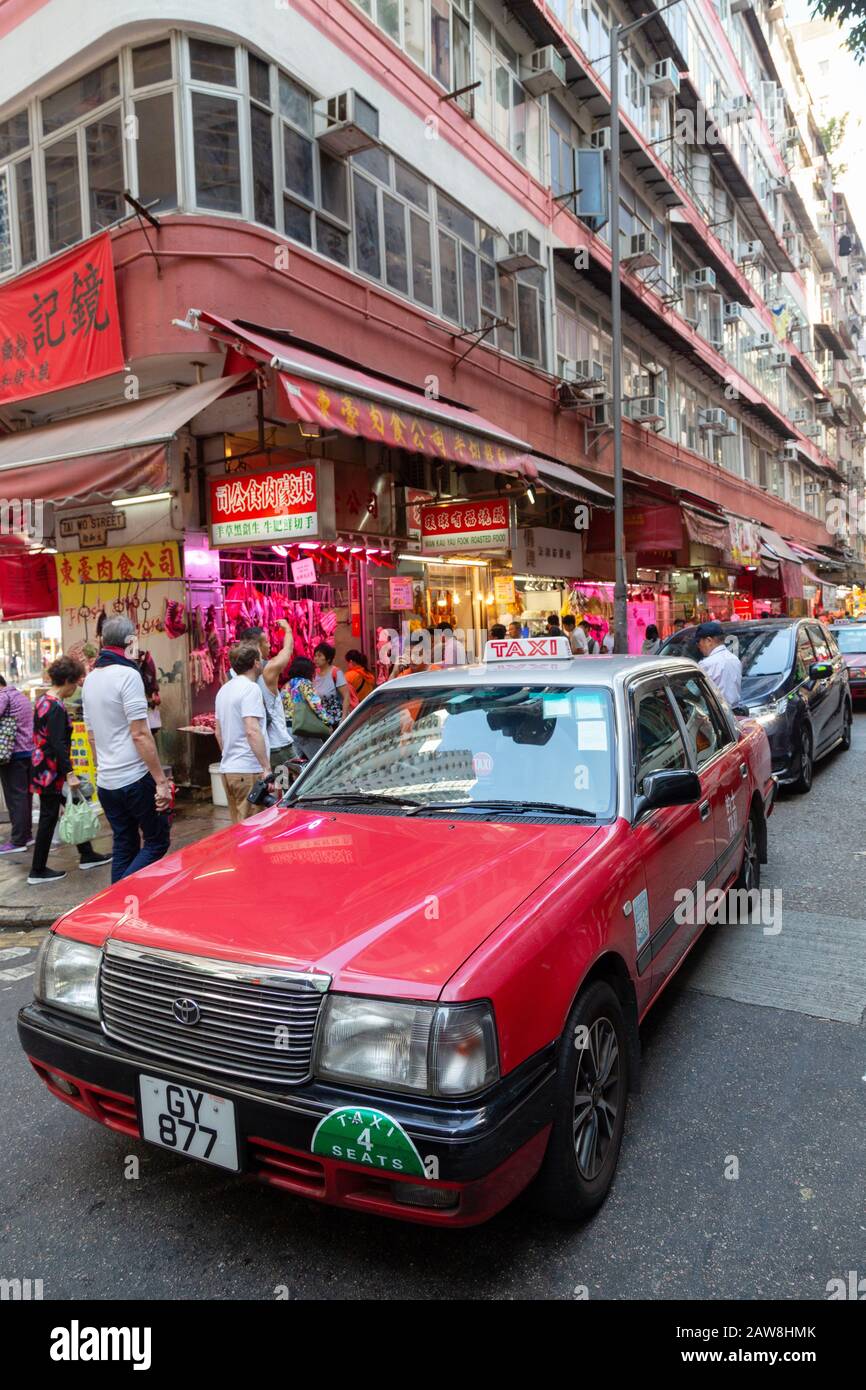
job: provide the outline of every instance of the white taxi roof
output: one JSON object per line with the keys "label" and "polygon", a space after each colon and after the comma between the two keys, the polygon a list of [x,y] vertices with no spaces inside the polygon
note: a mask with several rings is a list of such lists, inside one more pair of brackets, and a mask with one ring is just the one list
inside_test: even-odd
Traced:
{"label": "white taxi roof", "polygon": [[[400,677],[397,683],[402,688],[424,688],[461,685],[494,684],[539,684],[568,686],[581,685],[613,689],[630,676],[641,673],[689,670],[694,671],[695,663],[688,658],[676,657],[609,655],[577,655],[566,658],[500,659],[492,661],[458,665],[423,671]],[[383,689],[393,688],[393,683],[389,681]]]}

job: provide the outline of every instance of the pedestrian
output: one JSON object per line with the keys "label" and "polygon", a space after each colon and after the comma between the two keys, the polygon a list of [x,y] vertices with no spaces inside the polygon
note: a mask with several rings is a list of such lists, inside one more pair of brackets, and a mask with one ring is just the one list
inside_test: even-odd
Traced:
{"label": "pedestrian", "polygon": [[682,618],[676,618],[673,623],[673,632],[676,633],[681,632],[686,626],[686,621]]}
{"label": "pedestrian", "polygon": [[507,636],[507,630],[505,624],[497,623],[492,626],[490,630],[490,636],[491,640],[504,640]]}
{"label": "pedestrian", "polygon": [[305,758],[312,760],[332,731],[325,717],[324,705],[314,686],[315,666],[309,658],[296,656],[289,667],[285,698],[290,711],[293,737],[296,746]]}
{"label": "pedestrian", "polygon": [[235,678],[226,681],[217,694],[215,705],[215,733],[221,753],[220,769],[233,822],[237,823],[256,813],[256,809],[248,800],[249,794],[257,780],[270,775],[271,769],[267,739],[267,718],[264,698],[258,679],[262,672],[263,660],[260,646],[255,641],[234,644],[229,653],[230,665]]}
{"label": "pedestrian", "polygon": [[556,613],[551,613],[547,615],[546,626],[546,635],[559,636],[565,635],[560,620],[560,615]]}
{"label": "pedestrian", "polygon": [[158,751],[147,720],[147,696],[137,661],[138,645],[135,626],[127,616],[111,616],[103,624],[101,652],[83,685],[83,716],[95,746],[98,796],[113,833],[112,884],[165,856],[170,844],[170,809],[174,793],[160,762]]}
{"label": "pedestrian", "polygon": [[0,854],[24,852],[32,841],[32,799],[30,791],[30,768],[33,745],[33,706],[29,698],[13,684],[9,684],[0,675],[0,781],[10,820],[10,839],[0,846]]}
{"label": "pedestrian", "polygon": [[147,723],[153,737],[161,761],[161,697],[155,663],[150,653],[142,650],[138,654],[136,663],[142,677],[147,703]]}
{"label": "pedestrian", "polygon": [[346,667],[345,676],[358,702],[362,700],[375,689],[376,682],[374,673],[369,669],[365,655],[358,649],[352,649],[346,652],[345,661]]}
{"label": "pedestrian", "polygon": [[580,625],[587,644],[587,654],[593,655],[600,653],[600,646],[592,631],[589,623],[586,619],[582,619]]}
{"label": "pedestrian", "polygon": [[708,621],[700,624],[696,631],[696,640],[703,659],[698,663],[731,707],[737,707],[741,697],[742,669],[740,660],[724,643],[724,630],[718,621]]}
{"label": "pedestrian", "polygon": [[614,654],[615,636],[612,628],[609,627],[602,640],[602,650],[604,654]]}
{"label": "pedestrian", "polygon": [[[457,665],[465,665],[467,660],[465,646],[454,634],[454,630],[450,622],[444,621],[437,624],[436,629],[441,635],[442,650],[441,665],[445,667]],[[434,639],[434,656],[436,652],[436,644]]]}
{"label": "pedestrian", "polygon": [[656,624],[649,624],[646,629],[645,638],[640,649],[642,654],[658,654],[661,645],[659,632]]}
{"label": "pedestrian", "polygon": [[517,621],[511,621],[507,627],[507,638],[520,638],[524,635],[521,623]]}
{"label": "pedestrian", "polygon": [[[270,645],[267,635],[261,627],[252,627],[243,631],[239,639],[241,643],[253,643],[259,647],[262,660],[262,667],[257,683],[262,693],[266,715],[266,730],[270,767],[273,772],[286,765],[294,755],[293,740],[288,728],[285,709],[279,685],[280,678],[290,662],[294,648],[294,636],[286,619],[277,619],[277,626],[283,630],[283,642],[280,650],[274,657],[270,658]],[[230,668],[230,678],[236,674]]]}
{"label": "pedestrian", "polygon": [[350,700],[349,686],[342,670],[334,664],[335,649],[332,644],[322,641],[314,648],[313,659],[315,670],[313,681],[314,687],[322,702],[328,726],[334,727],[349,714]]}
{"label": "pedestrian", "polygon": [[[76,788],[80,780],[73,770],[71,758],[72,722],[64,704],[85,675],[84,665],[71,657],[61,656],[47,668],[48,690],[37,700],[33,716],[33,746],[30,763],[30,791],[40,796],[40,811],[28,884],[37,885],[56,882],[66,877],[65,871],[50,869],[47,863],[53,837],[63,805],[65,787]],[[99,854],[88,840],[78,845],[79,869],[88,870],[109,864],[112,856]]]}
{"label": "pedestrian", "polygon": [[564,617],[562,625],[574,655],[583,655],[588,654],[588,643],[585,631],[582,626],[578,627],[575,615],[569,614]]}

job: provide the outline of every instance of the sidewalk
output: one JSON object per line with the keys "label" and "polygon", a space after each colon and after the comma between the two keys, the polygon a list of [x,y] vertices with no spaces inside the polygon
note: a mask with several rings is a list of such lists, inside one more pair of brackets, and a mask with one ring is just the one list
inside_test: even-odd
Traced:
{"label": "sidewalk", "polygon": [[[27,880],[32,851],[0,857],[0,930],[24,930],[51,925],[59,916],[108,886],[110,882],[110,866],[83,872],[79,868],[78,854],[74,847],[59,844],[51,849],[49,867],[66,870],[67,877],[55,884],[29,887]],[[209,800],[184,800],[178,804],[172,830],[171,849],[175,850],[205,837],[231,823],[228,809],[213,807]],[[104,815],[101,819],[106,831],[93,841],[99,851],[111,853],[111,836]],[[0,825],[0,832],[9,827],[7,821]]]}

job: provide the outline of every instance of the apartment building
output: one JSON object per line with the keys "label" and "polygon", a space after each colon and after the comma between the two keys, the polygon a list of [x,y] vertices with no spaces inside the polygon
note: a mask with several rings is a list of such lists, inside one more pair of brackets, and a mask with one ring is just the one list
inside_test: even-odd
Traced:
{"label": "apartment building", "polygon": [[[412,580],[415,617],[448,613],[468,627],[562,598],[568,583],[604,614],[611,581],[610,24],[642,20],[623,43],[618,76],[622,115],[620,200],[628,581],[662,623],[679,614],[819,611],[837,606],[837,588],[863,579],[864,425],[861,282],[866,266],[860,234],[833,179],[810,94],[778,2],[683,0],[657,13],[643,0],[260,0],[241,7],[224,0],[8,0],[0,9],[0,417],[0,464],[9,494],[44,499],[49,531],[27,547],[6,536],[6,566],[72,554],[56,597],[66,642],[89,639],[99,607],[128,598],[113,569],[79,568],[94,507],[111,520],[95,531],[105,550],[160,543],[179,547],[169,575],[131,573],[154,612],[165,599],[207,607],[231,582],[250,582],[258,561],[287,569],[300,544],[315,552],[320,598],[338,611],[338,638],[375,648],[377,630],[400,623],[394,578]],[[79,282],[98,239],[107,237],[123,360],[101,374],[69,374],[56,388],[19,349],[2,307],[18,289],[39,308],[69,256]],[[278,531],[215,534],[209,488],[217,479],[276,468],[312,468],[319,512],[293,550]],[[447,505],[466,498],[507,503],[506,531],[487,544],[454,535],[454,581],[429,557],[431,520],[414,509],[428,501],[448,532]],[[176,723],[195,709],[195,691],[177,680]],[[151,637],[169,672],[177,650],[159,629]],[[278,537],[267,562],[255,549],[265,535]]]}

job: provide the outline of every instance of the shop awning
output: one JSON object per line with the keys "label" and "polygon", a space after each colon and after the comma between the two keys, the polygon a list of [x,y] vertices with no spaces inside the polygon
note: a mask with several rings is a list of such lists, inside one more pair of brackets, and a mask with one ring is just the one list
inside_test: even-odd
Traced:
{"label": "shop awning", "polygon": [[780,535],[769,527],[760,526],[761,544],[769,550],[771,558],[796,564],[801,563],[802,557],[798,554],[784,541]]}
{"label": "shop awning", "polygon": [[552,459],[536,455],[531,458],[536,467],[538,482],[557,494],[576,500],[599,505],[612,506],[614,502],[613,494],[590,480],[575,470]]}
{"label": "shop awning", "polygon": [[[244,358],[266,363],[277,371],[291,413],[300,424],[346,435],[483,470],[515,473],[531,479],[537,476],[535,461],[529,454],[531,445],[471,410],[429,397],[418,391],[274,337],[254,326],[236,323],[205,311],[191,311],[192,318]],[[228,367],[235,371],[239,365],[236,356],[229,356]]]}
{"label": "shop awning", "polygon": [[802,562],[804,558],[828,565],[836,567],[836,562],[824,553],[795,541],[788,542],[795,553],[796,552],[798,559]]}
{"label": "shop awning", "polygon": [[54,423],[39,429],[20,431],[0,438],[0,496],[63,502],[89,497],[161,490],[166,484],[166,446],[184,424],[243,379],[241,374],[203,382],[172,393]]}
{"label": "shop awning", "polygon": [[730,549],[731,541],[729,524],[726,518],[717,518],[684,505],[682,509],[683,517],[689,538],[694,544],[702,544],[724,552]]}

